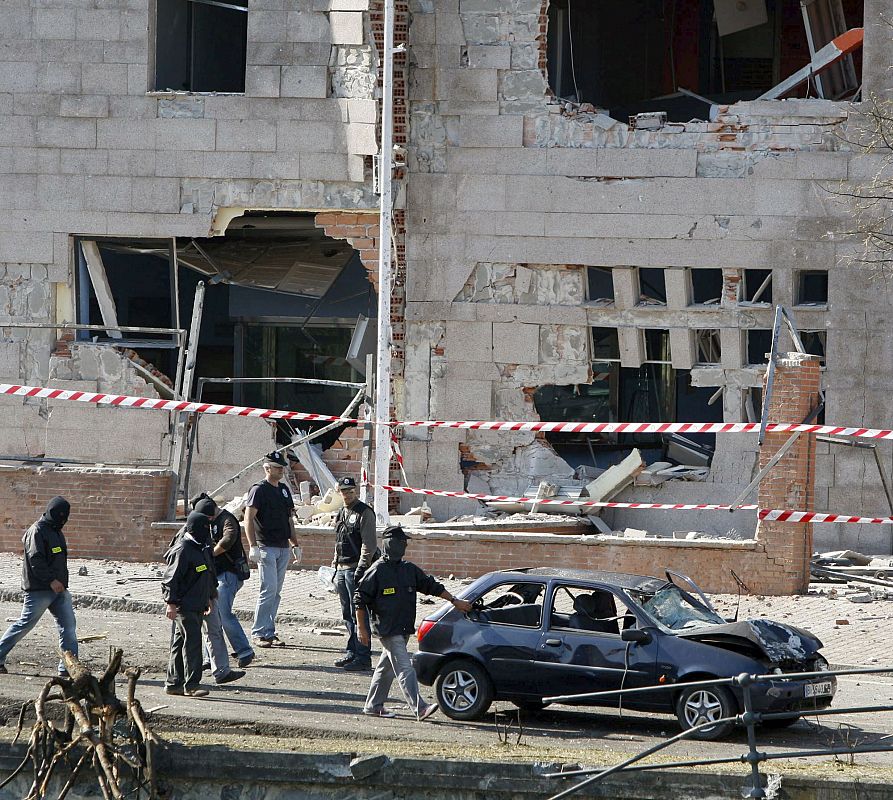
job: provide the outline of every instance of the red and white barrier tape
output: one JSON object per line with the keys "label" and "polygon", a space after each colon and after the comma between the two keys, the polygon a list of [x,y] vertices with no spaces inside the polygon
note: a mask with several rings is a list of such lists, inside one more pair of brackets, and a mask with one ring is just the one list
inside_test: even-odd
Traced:
{"label": "red and white barrier tape", "polygon": [[756,511],[760,519],[770,521],[801,522],[830,522],[861,524],[893,524],[893,517],[865,517],[849,515],[778,509],[762,509],[754,504],[733,506],[726,504],[698,504],[597,501],[505,496],[452,491],[424,489],[402,486],[383,485],[385,491],[433,496],[476,500],[488,502],[535,503],[537,507],[544,506],[614,508],[693,511],[710,510],[743,511]]}
{"label": "red and white barrier tape", "polygon": [[[366,420],[292,411],[148,398],[144,397],[96,393],[20,385],[0,384],[0,395],[78,402],[127,408],[249,417],[363,424]],[[453,421],[419,420],[415,421],[394,421],[385,423],[392,426],[417,427],[434,427],[494,431],[527,431],[577,433],[750,433],[759,431],[760,423],[683,423],[621,422],[607,423],[512,421]],[[768,423],[766,432],[795,432],[847,436],[872,439],[893,439],[893,429],[879,429],[791,423]]]}

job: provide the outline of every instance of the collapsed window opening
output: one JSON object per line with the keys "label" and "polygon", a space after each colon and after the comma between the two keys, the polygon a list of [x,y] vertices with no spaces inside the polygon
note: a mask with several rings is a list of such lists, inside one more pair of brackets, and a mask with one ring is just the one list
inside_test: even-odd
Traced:
{"label": "collapsed window opening", "polygon": [[766,329],[754,329],[746,331],[746,363],[749,365],[758,365],[768,363],[768,359],[771,348],[772,340],[772,330]]}
{"label": "collapsed window opening", "polygon": [[[533,395],[535,408],[542,421],[621,422],[672,422],[679,421],[715,422],[723,420],[723,405],[715,388],[692,386],[690,370],[676,370],[667,363],[647,363],[638,368],[626,368],[615,362],[593,362],[592,367],[593,381],[588,384],[542,386]],[[589,465],[604,468],[616,463],[634,447],[639,448],[646,463],[665,460],[678,464],[705,466],[709,464],[715,442],[715,434],[686,434],[685,440],[672,435],[600,433],[596,434],[548,433],[545,438],[571,466]]]}
{"label": "collapsed window opening", "polygon": [[153,90],[158,91],[224,92],[241,93],[245,90],[248,0],[156,0],[154,77]]}
{"label": "collapsed window opening", "polygon": [[[97,239],[78,242],[78,322],[105,326],[109,336],[95,337],[97,346],[120,345],[120,338],[114,336],[116,324],[189,329],[197,284],[206,281],[195,378],[307,378],[361,382],[365,356],[374,346],[374,325],[364,327],[372,334],[355,353],[351,346],[366,319],[376,313],[375,293],[359,255],[348,242],[331,238],[315,225],[315,214],[284,212],[249,212],[231,222],[224,237],[168,240]],[[353,393],[347,388],[268,382],[235,384],[206,383],[203,388],[202,401],[277,408],[324,414],[341,414]],[[147,335],[128,344],[143,359],[174,379],[178,360],[176,343]]]}
{"label": "collapsed window opening", "polygon": [[704,269],[689,269],[692,303],[696,305],[720,305],[724,284],[723,270],[716,268],[706,268]]}
{"label": "collapsed window opening", "polygon": [[827,270],[804,270],[796,273],[796,305],[826,305],[828,301],[828,292],[829,278]]}
{"label": "collapsed window opening", "polygon": [[639,305],[666,305],[667,300],[665,276],[664,270],[659,268],[641,268],[637,269],[639,281]]}
{"label": "collapsed window opening", "polygon": [[772,304],[772,270],[762,269],[745,269],[743,279],[740,283],[740,302]]}
{"label": "collapsed window opening", "polygon": [[805,352],[819,357],[820,363],[823,367],[825,363],[827,335],[827,331],[823,330],[817,330],[815,331],[800,331],[799,333]]}
{"label": "collapsed window opening", "polygon": [[632,0],[622,3],[588,3],[575,0],[551,0],[548,11],[547,48],[547,78],[555,96],[578,103],[590,103],[622,122],[640,113],[664,114],[669,122],[709,119],[710,105],[757,99],[765,94],[771,97],[819,97],[838,100],[854,98],[861,84],[861,37],[857,31],[837,41],[838,52],[847,54],[830,63],[821,49],[851,29],[860,29],[863,22],[863,0],[698,0]]}
{"label": "collapsed window opening", "polygon": [[721,338],[719,329],[695,330],[695,337],[697,352],[697,363],[705,365],[721,364]]}
{"label": "collapsed window opening", "polygon": [[602,267],[587,267],[588,287],[588,300],[593,303],[604,305],[613,304],[615,298],[614,293],[613,274],[611,269]]}

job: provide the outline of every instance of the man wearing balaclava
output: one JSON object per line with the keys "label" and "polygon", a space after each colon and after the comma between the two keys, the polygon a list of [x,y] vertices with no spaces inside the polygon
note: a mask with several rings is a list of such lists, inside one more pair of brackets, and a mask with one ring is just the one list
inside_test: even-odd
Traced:
{"label": "man wearing balaclava", "polygon": [[193,510],[188,516],[185,529],[165,556],[167,565],[162,582],[162,595],[167,604],[166,616],[172,620],[172,630],[168,671],[165,690],[167,694],[205,697],[209,692],[200,686],[202,674],[202,623],[211,606],[212,595],[216,586],[216,578],[210,546],[211,542],[210,519],[205,515]]}
{"label": "man wearing balaclava", "polygon": [[416,719],[420,721],[429,718],[437,709],[437,704],[426,704],[419,692],[418,681],[407,648],[408,638],[415,632],[416,600],[417,592],[443,598],[463,612],[471,611],[471,604],[450,594],[445,587],[414,564],[403,559],[409,538],[400,526],[389,526],[382,534],[383,557],[374,562],[358,583],[355,598],[357,614],[357,635],[362,644],[368,646],[370,638],[366,624],[367,615],[371,617],[373,629],[380,639],[382,652],[374,673],[363,711],[369,716],[386,717],[396,716],[385,705],[393,681],[396,676],[406,702]]}
{"label": "man wearing balaclava", "polygon": [[[59,632],[60,650],[77,656],[78,652],[75,615],[68,587],[67,544],[62,529],[69,518],[70,503],[58,495],[50,500],[43,515],[23,534],[24,558],[22,574],[23,608],[19,619],[13,623],[0,640],[0,674],[8,673],[4,663],[10,651],[37,623],[48,609],[53,616]],[[58,668],[60,675],[67,675],[64,662],[60,661]]]}

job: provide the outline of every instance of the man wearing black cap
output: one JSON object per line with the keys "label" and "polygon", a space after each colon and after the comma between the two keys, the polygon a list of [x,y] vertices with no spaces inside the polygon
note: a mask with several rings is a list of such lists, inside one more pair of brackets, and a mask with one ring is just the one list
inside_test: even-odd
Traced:
{"label": "man wearing black cap", "polygon": [[[24,558],[22,573],[23,608],[19,619],[12,624],[0,640],[0,674],[6,674],[5,661],[10,651],[37,623],[48,609],[53,616],[59,632],[60,650],[78,656],[75,614],[68,586],[67,545],[62,529],[70,515],[70,504],[64,498],[57,496],[50,500],[43,515],[23,534]],[[60,674],[67,675],[64,662],[60,661],[58,668]]]}
{"label": "man wearing black cap", "polygon": [[247,500],[244,519],[246,534],[249,544],[249,558],[258,564],[260,585],[252,632],[255,646],[266,648],[283,643],[276,634],[275,619],[281,599],[281,592],[291,554],[289,545],[299,546],[293,523],[294,501],[287,485],[281,482],[287,463],[283,455],[274,451],[265,456],[263,464],[265,479],[251,487]]}
{"label": "man wearing black cap", "polygon": [[[336,543],[332,566],[336,569],[334,584],[340,600],[343,620],[348,633],[348,641],[345,654],[333,663],[350,671],[366,671],[371,669],[371,650],[369,646],[360,642],[357,636],[357,619],[353,601],[356,588],[356,577],[361,577],[370,566],[377,550],[375,512],[369,505],[360,501],[355,480],[351,477],[342,477],[338,482],[338,488],[344,503],[336,518]],[[366,621],[367,639],[369,631]]]}
{"label": "man wearing black cap", "polygon": [[373,628],[380,639],[382,650],[363,709],[366,715],[391,718],[396,715],[384,706],[395,675],[407,704],[419,721],[426,719],[437,710],[437,704],[427,704],[420,695],[417,678],[406,646],[410,635],[415,631],[416,599],[417,592],[440,597],[450,602],[461,611],[467,613],[472,607],[469,602],[454,597],[445,587],[414,564],[403,560],[409,538],[400,526],[390,526],[383,531],[383,557],[374,562],[359,582],[355,597],[358,622],[358,637],[363,644],[369,644],[369,635],[365,626],[367,614],[371,615]]}
{"label": "man wearing black cap", "polygon": [[210,611],[212,598],[215,593],[215,574],[210,548],[211,536],[208,516],[193,510],[187,518],[185,529],[166,555],[167,565],[162,582],[162,595],[167,604],[166,616],[173,621],[168,670],[165,690],[167,694],[205,697],[209,692],[200,686],[202,674],[202,624],[204,616]]}

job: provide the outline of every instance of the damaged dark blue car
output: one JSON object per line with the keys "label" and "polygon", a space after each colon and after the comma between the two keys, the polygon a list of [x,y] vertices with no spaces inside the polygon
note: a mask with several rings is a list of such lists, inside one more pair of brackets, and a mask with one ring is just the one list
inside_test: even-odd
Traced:
{"label": "damaged dark blue car", "polygon": [[[691,686],[694,681],[737,676],[742,673],[778,676],[755,683],[752,689],[755,712],[805,712],[830,706],[838,685],[833,674],[808,679],[785,678],[785,674],[826,671],[829,664],[819,651],[823,644],[809,631],[764,619],[732,621],[723,618],[691,578],[668,571],[665,578],[551,568],[534,568],[490,573],[468,586],[459,596],[474,603],[474,609],[466,615],[445,604],[423,621],[418,628],[419,652],[412,657],[421,683],[435,686],[441,709],[454,720],[480,719],[495,699],[508,700],[525,709],[542,709],[545,697],[672,684],[679,690],[636,693],[623,698],[623,708],[676,715],[682,729],[735,715],[743,709],[740,688],[725,685]],[[727,735],[733,724],[718,722],[699,731],[697,738],[714,739]],[[579,699],[581,705],[618,706],[616,697]],[[773,723],[777,726],[793,724],[797,717]]]}

